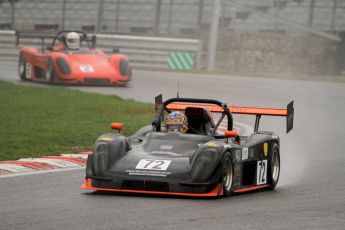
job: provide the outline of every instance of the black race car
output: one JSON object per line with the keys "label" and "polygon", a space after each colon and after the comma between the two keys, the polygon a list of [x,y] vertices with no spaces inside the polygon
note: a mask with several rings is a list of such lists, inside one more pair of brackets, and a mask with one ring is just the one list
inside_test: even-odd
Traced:
{"label": "black race car", "polygon": [[[118,133],[110,133],[102,135],[97,139],[93,149],[93,154],[88,156],[85,181],[81,188],[92,190],[134,193],[164,194],[201,197],[214,196],[227,196],[231,194],[265,188],[274,189],[278,183],[280,171],[280,162],[279,137],[272,132],[259,131],[259,122],[262,115],[287,117],[287,133],[293,128],[293,101],[284,109],[273,109],[231,106],[216,100],[181,98],[172,98],[163,103],[160,95],[156,100],[156,114],[152,125],[145,126],[132,136],[126,137]],[[164,119],[164,114],[173,111],[182,111],[188,119],[188,133],[167,132],[161,123]],[[237,131],[233,129],[233,114],[247,114],[256,116],[254,131],[250,136],[240,136]],[[112,128],[120,131],[124,126],[120,123],[113,123]],[[212,113],[220,113],[219,119],[214,123]],[[220,133],[220,127],[226,122],[226,130]]]}

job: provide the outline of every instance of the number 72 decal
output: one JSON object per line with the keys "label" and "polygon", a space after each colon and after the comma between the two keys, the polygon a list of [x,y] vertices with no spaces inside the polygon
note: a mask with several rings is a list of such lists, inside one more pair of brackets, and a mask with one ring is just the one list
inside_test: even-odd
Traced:
{"label": "number 72 decal", "polygon": [[257,164],[257,185],[266,184],[267,182],[267,160],[262,160],[264,161],[258,161]]}
{"label": "number 72 decal", "polygon": [[145,159],[141,159],[138,163],[136,167],[136,169],[153,170],[159,170],[164,171],[167,169],[171,162],[170,160],[161,160]]}

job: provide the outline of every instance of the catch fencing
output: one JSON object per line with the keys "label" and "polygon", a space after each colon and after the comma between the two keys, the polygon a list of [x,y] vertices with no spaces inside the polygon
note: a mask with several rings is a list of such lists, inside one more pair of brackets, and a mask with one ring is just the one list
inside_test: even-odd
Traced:
{"label": "catch fencing", "polygon": [[[95,33],[145,34],[150,36],[154,35],[199,37],[202,31],[208,31],[210,26],[214,0],[83,0],[0,0],[0,29],[17,29],[38,30],[42,29],[61,30],[65,29],[82,30]],[[292,33],[305,31],[295,27],[293,24],[307,27],[319,31],[335,34],[345,30],[345,0],[221,0],[220,27],[236,31],[273,31],[281,33]]]}

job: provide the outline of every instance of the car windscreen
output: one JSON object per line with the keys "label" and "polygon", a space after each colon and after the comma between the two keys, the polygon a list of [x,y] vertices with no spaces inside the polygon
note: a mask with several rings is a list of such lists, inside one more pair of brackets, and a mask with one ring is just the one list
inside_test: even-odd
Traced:
{"label": "car windscreen", "polygon": [[64,53],[69,54],[96,54],[96,51],[94,50],[86,49],[82,49],[80,50],[75,51],[73,50],[68,50],[64,51]]}

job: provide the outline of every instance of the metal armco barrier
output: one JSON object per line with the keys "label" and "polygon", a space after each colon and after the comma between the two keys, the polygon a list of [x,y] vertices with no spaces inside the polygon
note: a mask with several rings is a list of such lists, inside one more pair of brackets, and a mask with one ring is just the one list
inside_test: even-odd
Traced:
{"label": "metal armco barrier", "polygon": [[[113,53],[114,49],[120,50],[120,52],[128,56],[133,67],[160,68],[167,69],[168,59],[169,53],[176,52],[187,52],[193,54],[195,57],[195,69],[199,69],[201,53],[201,41],[194,39],[180,39],[156,37],[130,36],[122,35],[96,34],[97,38],[97,48],[98,48],[109,54]],[[18,47],[15,46],[15,31],[4,31],[0,31],[0,61],[16,61],[18,58],[20,47],[33,46],[40,47],[41,41],[37,39],[24,39]],[[52,40],[47,39],[47,45]]]}

